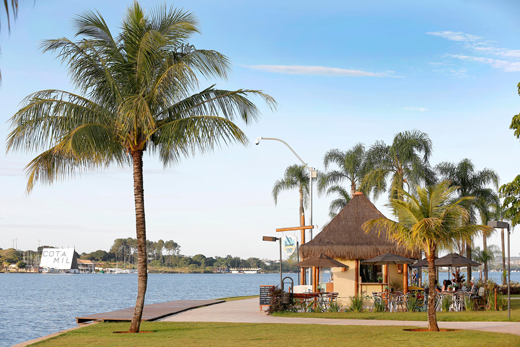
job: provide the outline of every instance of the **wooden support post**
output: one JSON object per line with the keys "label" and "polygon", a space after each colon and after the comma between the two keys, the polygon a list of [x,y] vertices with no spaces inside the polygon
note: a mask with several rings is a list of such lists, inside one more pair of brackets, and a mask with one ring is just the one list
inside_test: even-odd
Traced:
{"label": "wooden support post", "polygon": [[404,264],[403,267],[403,292],[405,295],[408,291],[408,264]]}
{"label": "wooden support post", "polygon": [[316,267],[312,267],[311,275],[312,291],[315,292],[316,292],[316,275],[315,277],[316,273]]}
{"label": "wooden support post", "polygon": [[387,287],[389,283],[388,282],[388,269],[389,265],[387,264],[388,265],[384,265],[384,284],[385,282]]}
{"label": "wooden support post", "polygon": [[[300,271],[301,285],[306,285],[306,270],[305,268],[301,268]],[[305,229],[301,229],[301,245],[305,244]],[[300,225],[303,226],[305,225],[305,217],[303,212],[301,215],[300,221]],[[302,257],[301,261],[305,260]]]}
{"label": "wooden support post", "polygon": [[359,268],[358,263],[359,265],[359,260],[355,260],[355,267],[354,271],[355,279],[355,296],[358,296],[359,292]]}

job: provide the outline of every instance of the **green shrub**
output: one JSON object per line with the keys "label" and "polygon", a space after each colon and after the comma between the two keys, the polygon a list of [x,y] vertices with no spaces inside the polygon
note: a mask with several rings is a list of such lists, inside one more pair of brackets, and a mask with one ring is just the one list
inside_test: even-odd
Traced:
{"label": "green shrub", "polygon": [[409,296],[406,302],[406,307],[408,312],[414,312],[416,311],[418,307],[418,303],[417,298],[413,296]]}
{"label": "green shrub", "polygon": [[507,302],[507,297],[503,295],[499,294],[497,296],[497,309],[500,310],[506,310],[507,308],[508,300]]}
{"label": "green shrub", "polygon": [[341,305],[336,301],[332,301],[334,302],[330,302],[329,306],[327,311],[330,312],[341,312]]}
{"label": "green shrub", "polygon": [[354,312],[362,312],[363,310],[363,303],[364,299],[363,295],[357,295],[355,296],[351,296],[349,297],[350,305],[350,310]]}
{"label": "green shrub", "polygon": [[464,297],[464,304],[466,311],[473,311],[474,309],[475,301],[469,297]]}
{"label": "green shrub", "polygon": [[385,312],[386,308],[385,302],[381,301],[383,300],[379,300],[374,302],[374,311],[377,312]]}
{"label": "green shrub", "polygon": [[441,302],[441,308],[443,312],[449,312],[450,307],[452,303],[452,299],[451,296],[447,295],[444,295]]}

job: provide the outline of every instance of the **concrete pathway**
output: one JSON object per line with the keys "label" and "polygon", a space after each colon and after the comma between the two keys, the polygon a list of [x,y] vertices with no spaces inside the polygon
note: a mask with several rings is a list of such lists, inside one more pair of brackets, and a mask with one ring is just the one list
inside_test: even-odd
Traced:
{"label": "concrete pathway", "polygon": [[[284,324],[311,324],[334,325],[378,326],[402,326],[427,327],[427,322],[417,321],[370,320],[342,319],[300,318],[274,317],[260,311],[258,298],[252,299],[231,301],[207,307],[199,308],[163,318],[161,321],[174,322],[218,322],[241,323],[261,323]],[[440,328],[476,330],[492,332],[508,333],[520,335],[520,323],[516,322],[438,322]]]}

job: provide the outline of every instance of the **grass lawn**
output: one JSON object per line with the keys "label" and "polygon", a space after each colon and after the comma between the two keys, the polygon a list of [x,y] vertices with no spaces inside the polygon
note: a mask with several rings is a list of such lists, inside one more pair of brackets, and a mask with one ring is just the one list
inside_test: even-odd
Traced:
{"label": "grass lawn", "polygon": [[454,346],[520,346],[520,336],[476,331],[458,331],[434,333],[430,332],[406,332],[403,327],[330,326],[320,325],[208,323],[142,322],[142,331],[153,331],[152,333],[134,334],[114,334],[113,331],[123,331],[128,329],[130,323],[100,323],[72,331],[51,339],[32,345],[33,346],[61,346],[65,347],[82,346],[145,346],[149,347],[170,346],[221,346],[226,347],[241,346],[282,346],[286,347],[327,346],[344,346],[348,345],[361,346],[423,346],[427,347]]}
{"label": "grass lawn", "polygon": [[215,300],[233,301],[242,300],[248,299],[255,298],[259,297],[259,295],[254,295],[250,296],[246,296],[228,297],[216,299]]}
{"label": "grass lawn", "polygon": [[[306,313],[284,312],[275,312],[273,316],[288,317],[315,318],[355,319],[382,320],[424,321],[428,320],[426,312],[398,312],[394,313],[384,312],[365,312],[357,313],[353,312],[323,313]],[[508,321],[508,315],[507,310],[503,311],[481,311],[447,312],[437,312],[437,321]],[[511,300],[511,321],[520,322],[520,300]]]}

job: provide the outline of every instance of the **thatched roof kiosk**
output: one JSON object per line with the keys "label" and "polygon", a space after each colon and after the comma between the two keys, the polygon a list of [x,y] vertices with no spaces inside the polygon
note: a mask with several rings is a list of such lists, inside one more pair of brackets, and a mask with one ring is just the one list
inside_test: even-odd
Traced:
{"label": "thatched roof kiosk", "polygon": [[[402,288],[406,293],[408,285],[407,265],[373,266],[362,265],[361,260],[368,259],[387,253],[392,253],[408,258],[418,258],[418,251],[414,252],[398,244],[387,237],[386,230],[372,230],[368,233],[363,232],[362,225],[369,220],[386,217],[361,193],[359,192],[354,194],[353,198],[323,230],[312,240],[300,246],[300,255],[304,259],[321,254],[324,254],[339,261],[347,266],[346,268],[332,268],[334,283],[334,290],[345,300],[350,296],[362,293],[371,293],[375,291],[383,291],[384,286],[395,282],[402,283]],[[319,276],[313,271],[313,288],[318,287]]]}
{"label": "thatched roof kiosk", "polygon": [[300,247],[301,256],[305,259],[322,253],[332,258],[339,259],[369,259],[385,253],[392,253],[409,258],[417,258],[419,254],[412,254],[412,251],[396,244],[396,242],[387,238],[385,230],[381,230],[380,236],[375,229],[366,234],[362,229],[362,225],[368,220],[386,217],[360,192],[356,192],[351,200],[325,228],[312,240],[306,243]]}

